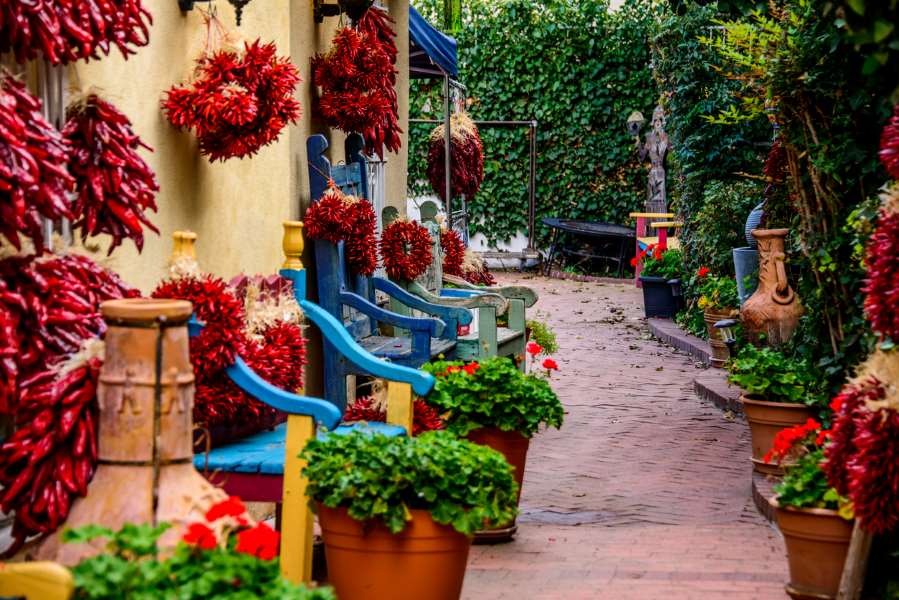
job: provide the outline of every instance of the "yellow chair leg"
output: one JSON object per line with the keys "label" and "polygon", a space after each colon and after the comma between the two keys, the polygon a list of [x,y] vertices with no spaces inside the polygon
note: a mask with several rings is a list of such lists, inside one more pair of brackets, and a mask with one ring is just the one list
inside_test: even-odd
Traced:
{"label": "yellow chair leg", "polygon": [[28,600],[69,600],[74,590],[74,582],[72,574],[64,567],[58,564],[49,562],[33,562],[29,563],[0,564],[0,593],[5,597],[24,598]]}
{"label": "yellow chair leg", "polygon": [[391,424],[400,426],[406,429],[408,435],[411,436],[413,431],[413,398],[411,385],[407,383],[395,382],[391,381],[387,383],[388,387],[387,412],[387,422]]}
{"label": "yellow chair leg", "polygon": [[300,473],[307,463],[298,456],[315,434],[314,420],[310,416],[289,415],[287,423],[282,509],[281,545],[280,566],[282,575],[288,580],[296,584],[310,582],[312,577],[312,554],[313,516],[306,497],[307,481]]}

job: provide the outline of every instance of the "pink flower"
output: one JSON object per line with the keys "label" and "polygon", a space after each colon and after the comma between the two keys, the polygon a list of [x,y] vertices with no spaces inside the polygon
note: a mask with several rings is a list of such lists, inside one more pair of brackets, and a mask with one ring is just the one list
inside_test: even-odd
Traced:
{"label": "pink flower", "polygon": [[547,358],[543,361],[542,366],[549,371],[553,370],[557,370],[559,369],[558,365],[554,359],[550,358]]}

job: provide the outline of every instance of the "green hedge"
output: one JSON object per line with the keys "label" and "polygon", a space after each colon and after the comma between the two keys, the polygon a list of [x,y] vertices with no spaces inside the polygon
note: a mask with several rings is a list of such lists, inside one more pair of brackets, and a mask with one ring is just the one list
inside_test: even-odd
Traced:
{"label": "green hedge", "polygon": [[[651,77],[649,39],[654,27],[654,11],[649,0],[633,0],[617,12],[608,11],[608,0],[571,3],[564,0],[466,0],[463,31],[457,35],[459,45],[460,81],[468,87],[473,118],[484,120],[539,120],[537,191],[538,217],[555,216],[627,223],[627,213],[642,208],[645,198],[646,170],[637,157],[633,141],[624,130],[629,113],[638,109],[649,119],[658,96]],[[510,130],[481,128],[485,149],[485,183],[477,196],[470,203],[474,232],[481,231],[492,241],[507,240],[519,230],[526,230],[529,149],[527,128]],[[409,192],[414,195],[431,192],[424,175],[428,134],[434,126],[410,125]],[[440,119],[442,83],[414,82],[411,95],[411,116]],[[413,0],[413,4],[433,23],[438,24],[443,0]]]}

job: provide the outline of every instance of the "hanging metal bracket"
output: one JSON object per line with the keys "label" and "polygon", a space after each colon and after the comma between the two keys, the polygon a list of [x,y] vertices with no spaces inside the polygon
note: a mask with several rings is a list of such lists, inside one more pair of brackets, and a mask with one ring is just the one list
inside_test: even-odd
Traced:
{"label": "hanging metal bracket", "polygon": [[329,4],[321,0],[313,0],[313,7],[314,19],[316,23],[322,23],[326,17],[334,17],[344,13],[354,21],[358,21],[368,10],[373,4],[375,0],[340,0],[335,4]]}
{"label": "hanging metal bracket", "polygon": [[[236,22],[237,26],[241,26],[243,8],[252,0],[227,0],[234,7],[236,15]],[[195,4],[199,2],[211,3],[215,0],[177,0],[180,8],[182,12],[187,12],[193,10]]]}

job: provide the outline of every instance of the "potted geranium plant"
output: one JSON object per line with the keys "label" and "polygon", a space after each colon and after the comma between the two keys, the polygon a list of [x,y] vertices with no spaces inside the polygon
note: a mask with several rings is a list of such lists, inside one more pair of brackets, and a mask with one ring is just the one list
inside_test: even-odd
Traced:
{"label": "potted geranium plant", "polygon": [[823,396],[820,385],[807,361],[791,359],[776,350],[746,345],[728,365],[729,382],[740,387],[743,391],[741,402],[751,431],[752,443],[752,460],[755,470],[764,473],[780,475],[783,471],[779,464],[764,460],[768,449],[772,447],[775,436],[782,429],[804,423],[809,419],[816,416]]}
{"label": "potted geranium plant", "polygon": [[66,543],[95,543],[101,539],[106,540],[105,551],[82,561],[72,569],[75,582],[75,599],[108,600],[155,598],[176,598],[180,600],[209,599],[217,600],[255,598],[270,600],[336,600],[331,588],[310,588],[290,583],[281,576],[278,562],[279,534],[266,524],[253,522],[238,498],[232,497],[211,507],[205,515],[204,521],[190,524],[182,540],[170,556],[160,557],[157,540],[171,527],[166,522],[156,526],[127,524],[118,531],[94,525],[64,531],[63,538]]}
{"label": "potted geranium plant", "polygon": [[458,600],[461,592],[472,534],[485,523],[503,523],[515,517],[517,490],[511,467],[499,452],[459,439],[448,432],[436,431],[416,437],[389,437],[361,432],[345,435],[331,435],[309,442],[301,456],[308,462],[302,474],[308,479],[307,492],[319,517],[330,578],[341,600],[367,600],[371,598],[395,598],[401,588],[403,598]]}
{"label": "potted geranium plant", "polygon": [[680,309],[681,305],[680,285],[683,272],[683,265],[682,254],[680,250],[665,250],[658,246],[651,246],[640,253],[644,264],[640,279],[643,292],[645,314],[647,318],[654,317],[673,318]]}
{"label": "potted geranium plant", "polygon": [[714,325],[720,321],[737,317],[739,313],[739,298],[737,284],[733,278],[726,276],[711,275],[708,267],[701,267],[696,274],[699,295],[698,306],[703,310],[711,352],[711,365],[720,368],[724,366],[729,357],[729,352],[721,333]]}
{"label": "potted geranium plant", "polygon": [[786,587],[788,594],[795,598],[836,598],[853,528],[853,511],[851,503],[831,487],[822,465],[825,460],[824,446],[831,432],[822,429],[821,424],[810,418],[805,423],[780,431],[766,458],[777,460],[792,459],[783,479],[774,489],[776,494],[775,505],[778,526],[784,538],[789,566],[790,580]]}
{"label": "potted geranium plant", "polygon": [[[426,401],[444,415],[446,426],[450,432],[500,451],[513,467],[520,494],[530,440],[543,426],[561,427],[564,416],[563,406],[547,380],[550,373],[558,369],[557,363],[548,357],[541,363],[547,377],[522,373],[509,358],[495,357],[480,363],[438,362],[424,365],[423,369],[437,376],[437,383]],[[495,528],[478,532],[477,539],[481,541],[499,541],[511,539],[515,532],[514,520]],[[528,353],[534,358],[544,351],[534,341],[528,344]]]}

